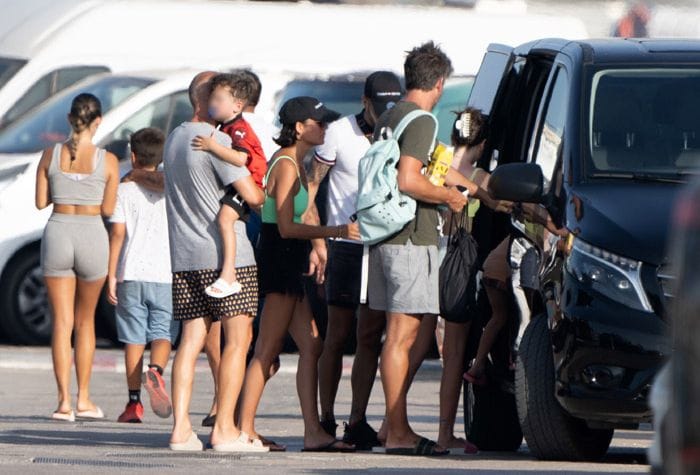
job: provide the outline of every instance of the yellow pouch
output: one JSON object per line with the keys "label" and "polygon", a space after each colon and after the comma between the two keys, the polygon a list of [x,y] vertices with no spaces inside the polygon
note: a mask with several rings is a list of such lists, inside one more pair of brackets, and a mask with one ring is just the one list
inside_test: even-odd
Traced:
{"label": "yellow pouch", "polygon": [[439,142],[432,155],[427,171],[427,177],[431,183],[437,186],[444,186],[445,178],[451,165],[453,158],[454,149],[451,147]]}

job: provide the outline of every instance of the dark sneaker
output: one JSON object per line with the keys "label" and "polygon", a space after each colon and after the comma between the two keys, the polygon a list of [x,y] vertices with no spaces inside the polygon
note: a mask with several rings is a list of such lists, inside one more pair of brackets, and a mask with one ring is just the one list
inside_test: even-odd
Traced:
{"label": "dark sneaker", "polygon": [[172,406],[166,389],[164,380],[158,371],[154,368],[149,368],[142,376],[142,382],[149,395],[150,399],[151,407],[155,414],[162,418],[168,418],[172,413]]}
{"label": "dark sneaker", "polygon": [[143,405],[139,402],[129,402],[126,406],[124,411],[118,418],[118,423],[141,423],[144,414],[144,410]]}
{"label": "dark sneaker", "polygon": [[359,451],[370,451],[374,447],[379,447],[381,444],[377,437],[377,432],[367,423],[366,419],[364,419],[352,425],[345,423],[345,428],[343,440],[346,443],[355,445],[356,449]]}
{"label": "dark sneaker", "polygon": [[338,426],[334,420],[321,420],[320,423],[325,432],[335,438],[336,436],[336,431]]}

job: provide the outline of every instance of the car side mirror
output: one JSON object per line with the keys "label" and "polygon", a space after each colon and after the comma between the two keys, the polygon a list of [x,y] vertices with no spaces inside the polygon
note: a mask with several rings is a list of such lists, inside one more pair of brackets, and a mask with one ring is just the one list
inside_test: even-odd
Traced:
{"label": "car side mirror", "polygon": [[488,184],[489,193],[496,199],[515,202],[538,203],[542,201],[543,195],[543,175],[540,166],[536,164],[522,163],[513,163],[499,166],[493,171]]}

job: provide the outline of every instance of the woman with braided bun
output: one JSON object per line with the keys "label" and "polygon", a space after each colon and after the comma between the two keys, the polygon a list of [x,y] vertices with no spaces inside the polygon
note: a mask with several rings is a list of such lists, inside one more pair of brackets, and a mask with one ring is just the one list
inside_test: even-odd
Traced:
{"label": "woman with braided bun", "polygon": [[[58,406],[51,418],[55,420],[72,421],[77,417],[84,419],[103,419],[105,414],[90,400],[89,385],[95,349],[95,309],[107,275],[108,257],[108,235],[102,219],[111,215],[115,206],[119,175],[117,157],[93,145],[92,140],[101,121],[101,104],[97,97],[90,94],[81,94],[74,98],[67,118],[73,132],[69,141],[45,149],[37,168],[35,204],[39,210],[53,204],[53,212],[46,226],[41,244],[41,263],[52,314],[52,358],[58,393]],[[75,333],[75,362],[78,387],[77,403],[74,411],[70,398],[71,336]]]}

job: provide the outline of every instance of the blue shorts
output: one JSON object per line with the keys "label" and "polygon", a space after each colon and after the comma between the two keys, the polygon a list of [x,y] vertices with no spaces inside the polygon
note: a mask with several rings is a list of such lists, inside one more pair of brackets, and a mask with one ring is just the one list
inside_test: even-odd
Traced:
{"label": "blue shorts", "polygon": [[173,343],[179,334],[179,322],[173,320],[172,307],[172,288],[171,284],[134,281],[126,281],[118,284],[117,290],[116,323],[119,341],[128,344],[146,344],[156,340],[168,340]]}

